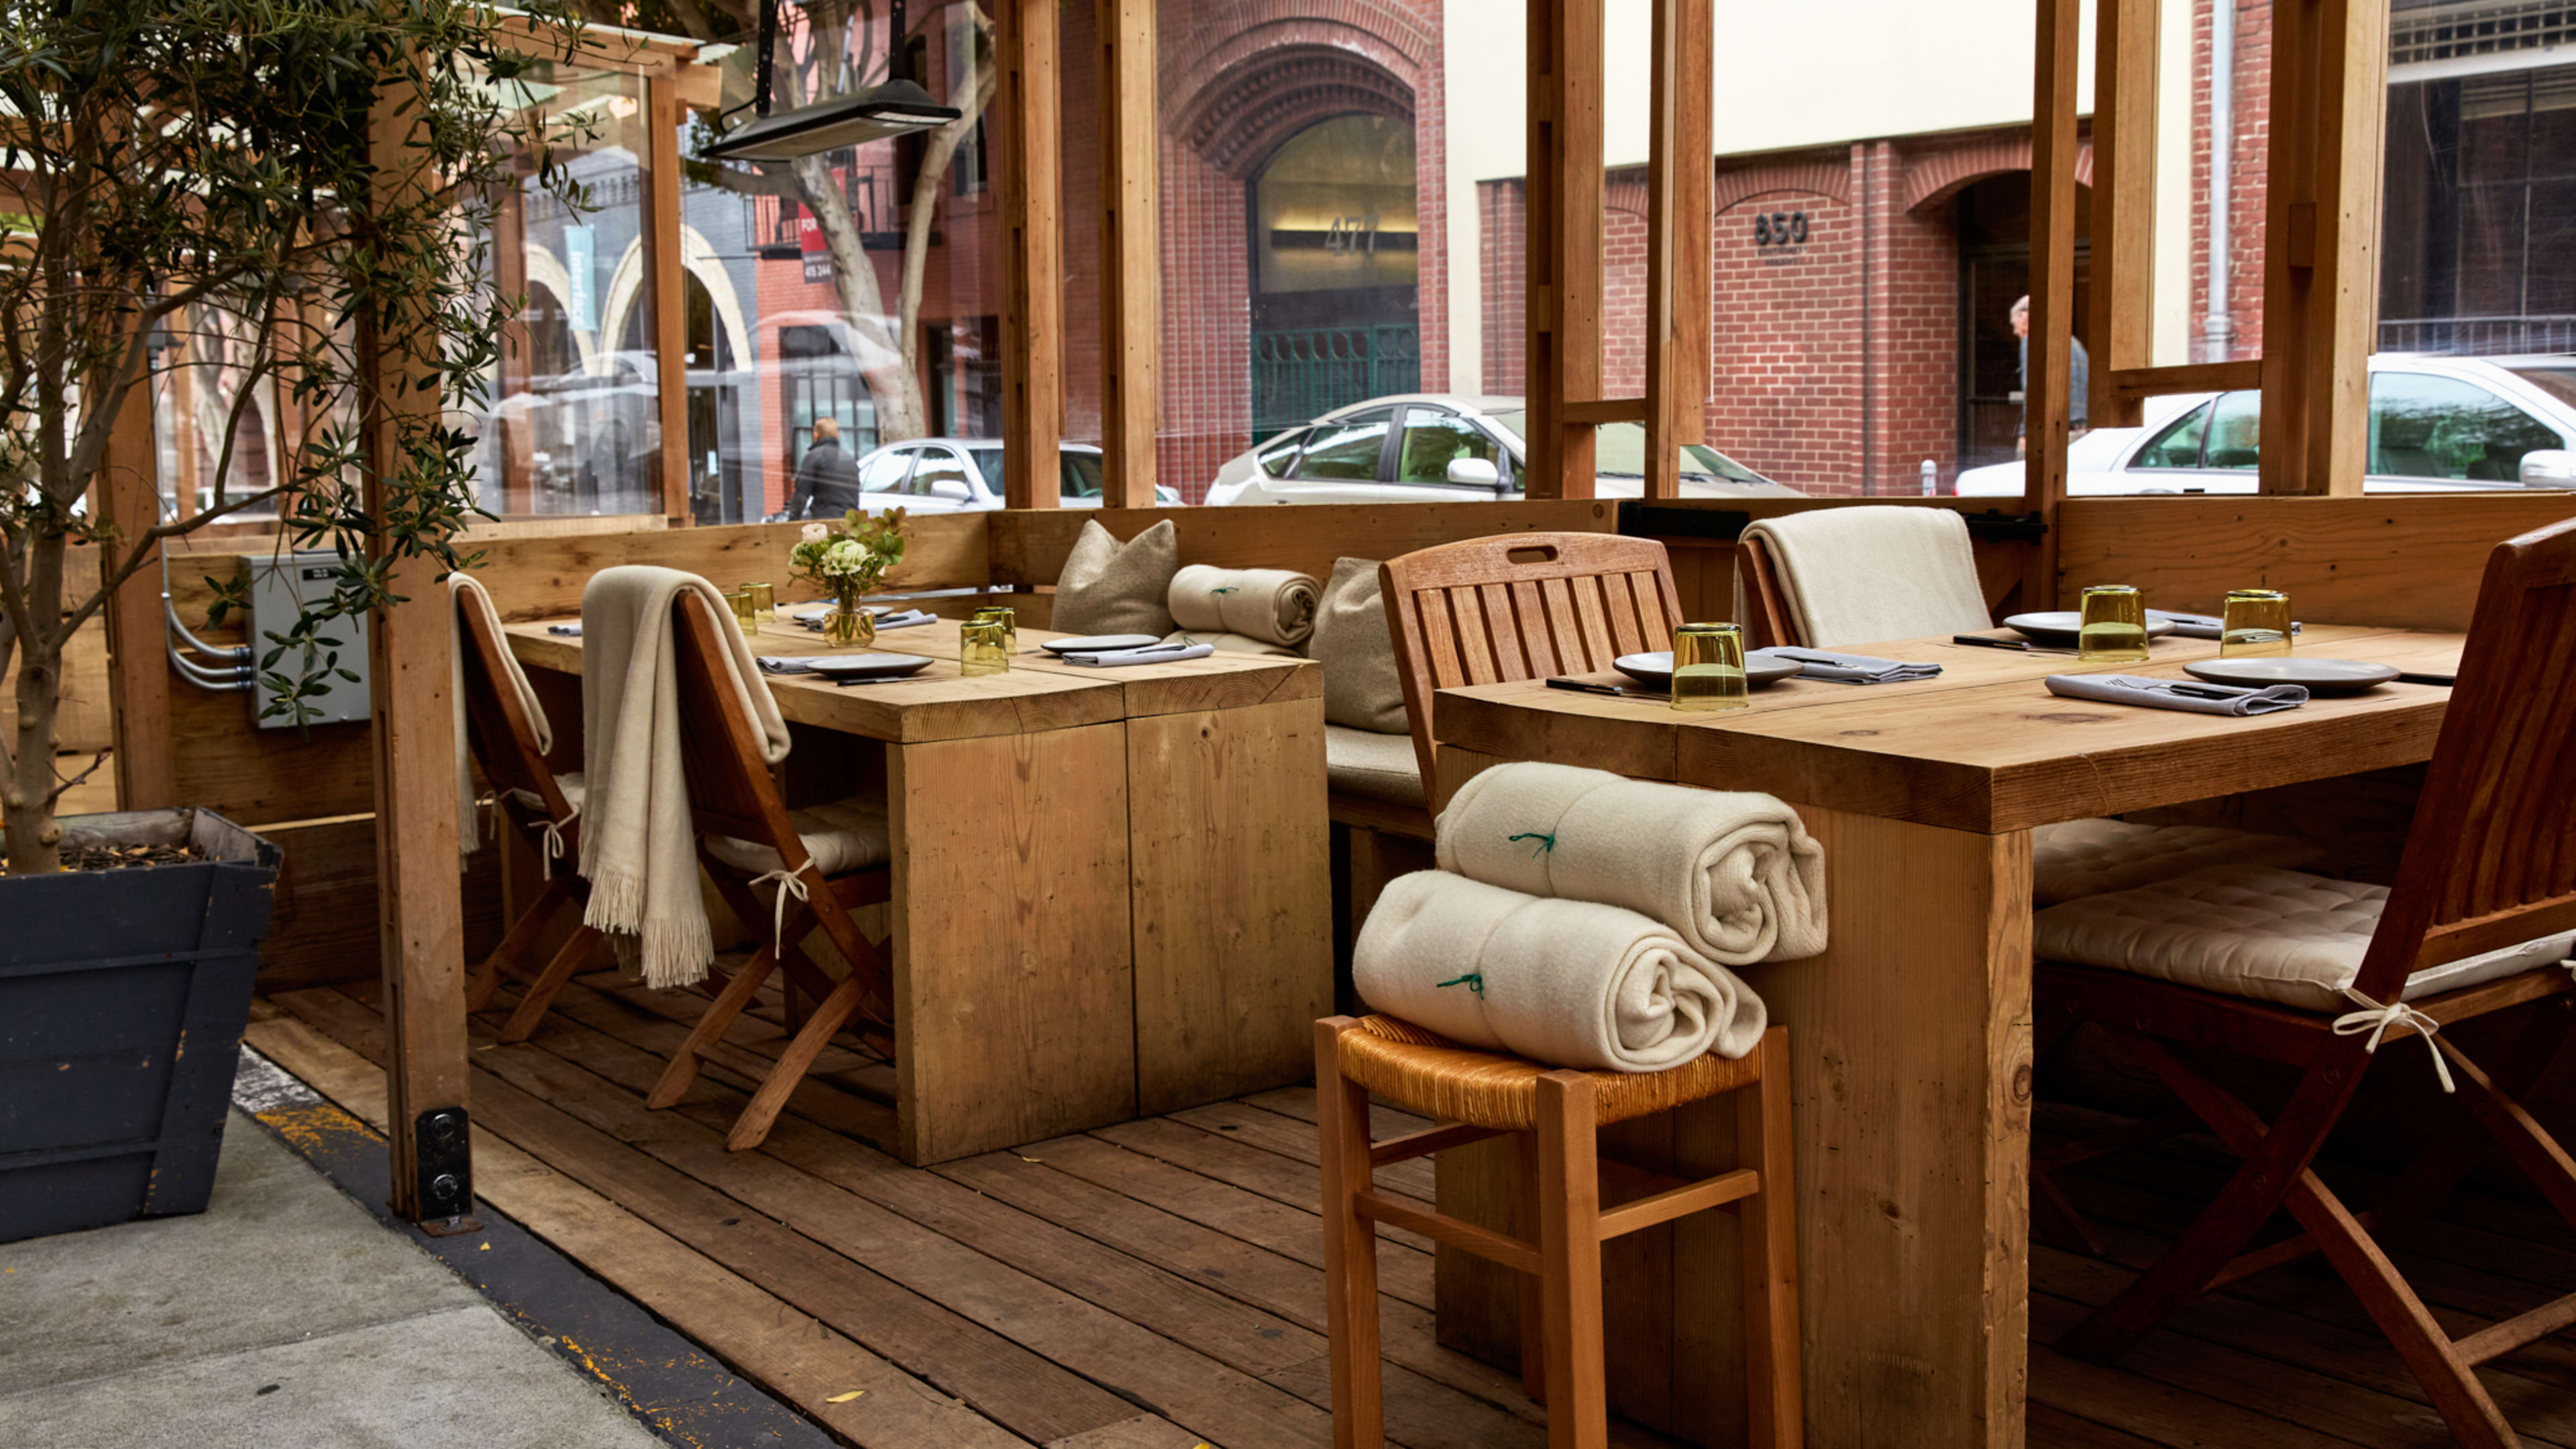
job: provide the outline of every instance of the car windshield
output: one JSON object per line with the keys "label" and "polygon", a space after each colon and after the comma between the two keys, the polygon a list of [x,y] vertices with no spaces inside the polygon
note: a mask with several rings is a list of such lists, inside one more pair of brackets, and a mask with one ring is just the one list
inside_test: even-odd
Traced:
{"label": "car windshield", "polygon": [[2571,406],[2576,406],[2576,361],[2561,365],[2519,366],[2511,369],[2516,375]]}
{"label": "car windshield", "polygon": [[[1631,421],[1596,426],[1596,472],[1605,475],[1643,477],[1646,439],[1644,426]],[[1682,451],[1682,474],[1742,483],[1759,483],[1769,481],[1717,450],[1700,445],[1687,445]],[[1490,418],[1526,441],[1526,410],[1491,412]]]}

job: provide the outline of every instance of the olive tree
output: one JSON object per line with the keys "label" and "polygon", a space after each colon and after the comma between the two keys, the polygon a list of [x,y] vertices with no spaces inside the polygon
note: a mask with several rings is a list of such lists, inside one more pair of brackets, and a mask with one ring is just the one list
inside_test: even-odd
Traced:
{"label": "olive tree", "polygon": [[[494,294],[486,264],[489,207],[517,161],[534,157],[541,181],[578,206],[579,190],[554,167],[533,115],[549,56],[579,42],[579,22],[552,0],[502,10],[473,0],[40,0],[0,9],[0,312],[0,675],[15,667],[15,726],[0,743],[0,828],[11,873],[59,869],[57,802],[76,780],[57,765],[65,645],[168,542],[222,519],[274,514],[284,547],[330,550],[339,560],[332,596],[285,631],[255,642],[269,711],[297,714],[334,669],[345,621],[399,601],[390,582],[406,560],[462,568],[461,532],[476,512],[471,431],[514,299]],[[109,520],[99,508],[119,414],[175,367],[225,367],[224,439],[200,506]],[[236,476],[232,439],[264,390],[295,418],[256,479]]]}

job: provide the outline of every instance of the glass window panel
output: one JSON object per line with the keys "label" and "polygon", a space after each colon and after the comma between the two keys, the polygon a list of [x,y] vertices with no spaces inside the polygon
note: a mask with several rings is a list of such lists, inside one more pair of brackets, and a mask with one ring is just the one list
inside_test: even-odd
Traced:
{"label": "glass window panel", "polygon": [[883,493],[901,490],[920,450],[906,447],[891,447],[878,451],[865,460],[861,470],[861,489],[867,493]]}
{"label": "glass window panel", "polygon": [[905,491],[913,496],[962,504],[975,501],[964,459],[948,448],[935,446],[921,450],[919,463],[911,477]]}
{"label": "glass window panel", "polygon": [[2531,450],[2564,446],[2558,434],[2498,395],[2457,378],[2422,373],[2380,372],[2372,376],[2369,472],[2383,476],[2505,483],[2519,482],[2521,456]]}
{"label": "glass window panel", "polygon": [[1378,480],[1383,445],[1394,416],[1393,409],[1372,409],[1315,429],[1316,439],[1299,460],[1294,477],[1342,480]]}
{"label": "glass window panel", "polygon": [[2196,468],[2201,466],[2202,449],[2213,409],[2205,403],[2170,424],[2141,450],[2129,466],[2136,468]]}
{"label": "glass window panel", "polygon": [[1102,455],[1092,451],[1067,448],[1060,453],[1060,476],[1061,498],[1067,500],[1097,500],[1102,496],[1103,466]]}
{"label": "glass window panel", "polygon": [[2249,390],[2222,394],[2213,405],[2202,466],[2212,468],[2255,469],[2259,461],[2260,393]]}
{"label": "glass window panel", "polygon": [[1448,413],[1413,407],[1407,413],[1398,452],[1397,481],[1411,483],[1446,483],[1449,463],[1460,460],[1476,460],[1495,466],[1498,476],[1503,466],[1501,446],[1492,436],[1468,420]]}

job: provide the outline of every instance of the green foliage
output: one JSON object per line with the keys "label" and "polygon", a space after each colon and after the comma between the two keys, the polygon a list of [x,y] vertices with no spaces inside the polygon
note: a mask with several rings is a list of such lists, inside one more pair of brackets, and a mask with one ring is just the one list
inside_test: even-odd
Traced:
{"label": "green foliage", "polygon": [[881,516],[852,509],[839,524],[807,523],[791,553],[792,573],[833,591],[837,597],[858,597],[875,589],[904,556],[906,512],[898,507]]}

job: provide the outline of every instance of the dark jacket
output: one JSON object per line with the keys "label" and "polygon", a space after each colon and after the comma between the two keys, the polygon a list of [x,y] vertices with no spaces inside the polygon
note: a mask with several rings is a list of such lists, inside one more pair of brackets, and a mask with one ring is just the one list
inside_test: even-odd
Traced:
{"label": "dark jacket", "polygon": [[836,519],[859,506],[860,493],[857,460],[834,440],[825,440],[809,448],[795,471],[795,489],[786,512],[790,520],[807,518]]}

